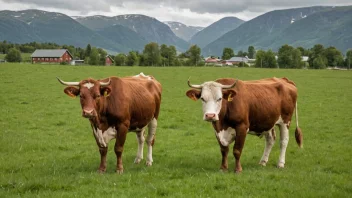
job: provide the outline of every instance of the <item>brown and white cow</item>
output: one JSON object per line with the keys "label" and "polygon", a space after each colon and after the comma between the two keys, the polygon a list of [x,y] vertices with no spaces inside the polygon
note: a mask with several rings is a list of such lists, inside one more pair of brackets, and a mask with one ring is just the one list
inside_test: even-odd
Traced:
{"label": "brown and white cow", "polygon": [[107,79],[95,80],[90,78],[77,82],[64,82],[58,78],[59,82],[68,86],[63,91],[71,97],[80,96],[80,102],[82,109],[82,116],[89,119],[101,156],[101,160],[98,172],[105,172],[107,164],[106,159],[108,148],[108,144],[111,139],[116,138],[115,148],[114,148],[117,158],[116,172],[121,174],[123,171],[122,154],[127,132],[132,131],[136,132],[138,147],[137,155],[134,162],[139,163],[143,158],[144,132],[148,126],[148,134],[147,139],[148,151],[146,165],[151,166],[153,161],[152,154],[152,148],[154,144],[158,116],[160,108],[162,87],[156,79],[151,76],[146,76],[142,73],[136,76],[120,78],[116,77],[111,77]]}
{"label": "brown and white cow", "polygon": [[235,172],[242,172],[242,167],[240,163],[240,158],[247,133],[266,137],[266,143],[263,155],[259,163],[264,166],[267,164],[270,152],[275,140],[275,132],[274,128],[277,124],[280,129],[280,154],[277,167],[283,168],[285,164],[285,155],[287,146],[289,139],[289,128],[292,115],[296,109],[296,127],[295,135],[296,141],[301,148],[302,146],[303,137],[301,131],[298,126],[297,103],[297,89],[294,83],[286,78],[272,78],[253,81],[244,81],[229,78],[225,78],[207,82],[200,85],[191,85],[188,79],[188,85],[194,89],[188,90],[186,95],[195,101],[201,98],[203,107],[203,119],[212,123],[216,137],[220,146],[222,157],[221,170],[228,170],[228,164],[227,157],[229,149],[229,145],[234,141],[233,153],[235,158]]}

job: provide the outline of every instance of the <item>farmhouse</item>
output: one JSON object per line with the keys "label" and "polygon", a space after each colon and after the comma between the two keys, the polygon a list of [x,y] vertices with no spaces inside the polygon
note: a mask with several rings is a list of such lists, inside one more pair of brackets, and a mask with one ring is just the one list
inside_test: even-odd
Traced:
{"label": "farmhouse", "polygon": [[205,65],[217,65],[221,63],[221,60],[219,58],[213,57],[209,57],[205,58]]}
{"label": "farmhouse", "polygon": [[65,62],[69,63],[73,58],[73,57],[67,49],[38,49],[31,55],[32,63],[58,63]]}
{"label": "farmhouse", "polygon": [[227,60],[223,60],[222,63],[224,65],[228,65],[239,64],[241,62],[248,63],[249,61],[248,57],[232,57],[231,59]]}
{"label": "farmhouse", "polygon": [[114,61],[110,55],[107,55],[105,58],[105,66],[109,66],[113,65]]}

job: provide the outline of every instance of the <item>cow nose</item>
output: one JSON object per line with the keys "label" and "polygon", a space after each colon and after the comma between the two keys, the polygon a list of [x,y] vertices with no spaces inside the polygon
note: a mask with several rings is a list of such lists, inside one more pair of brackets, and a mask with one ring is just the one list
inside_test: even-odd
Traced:
{"label": "cow nose", "polygon": [[215,118],[215,114],[213,113],[207,113],[206,115],[205,113],[205,118],[208,120]]}
{"label": "cow nose", "polygon": [[93,116],[93,108],[92,110],[88,110],[84,109],[83,112],[83,116],[85,117],[89,117]]}

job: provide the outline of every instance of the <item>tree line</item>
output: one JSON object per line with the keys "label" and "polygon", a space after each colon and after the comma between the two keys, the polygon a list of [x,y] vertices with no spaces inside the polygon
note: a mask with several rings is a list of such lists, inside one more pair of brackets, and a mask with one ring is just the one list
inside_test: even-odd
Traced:
{"label": "tree line", "polygon": [[[329,66],[336,66],[350,68],[352,61],[352,50],[348,50],[345,57],[339,50],[332,46],[326,48],[320,44],[316,44],[313,48],[308,49],[286,45],[281,46],[277,52],[270,50],[255,50],[254,46],[249,46],[247,51],[239,50],[236,55],[232,48],[224,48],[221,58],[222,60],[228,60],[233,57],[245,57],[254,60],[253,66],[263,68],[302,68],[323,69]],[[201,54],[201,50],[197,45],[193,45],[185,52],[179,53],[174,45],[160,45],[155,42],[147,43],[142,52],[136,51],[131,51],[126,54],[122,53],[115,55],[110,55],[114,60],[116,66],[204,66],[204,58]],[[104,49],[93,47],[89,44],[85,48],[75,47],[71,45],[60,45],[53,43],[40,43],[34,42],[23,44],[15,44],[4,41],[0,43],[0,53],[7,54],[5,59],[10,62],[21,62],[21,53],[32,53],[37,49],[67,49],[72,55],[76,59],[84,60],[86,64],[93,65],[104,65],[107,53]],[[247,63],[241,63],[237,66],[248,67]],[[308,61],[303,61],[302,56],[308,57]],[[220,58],[220,57],[211,56],[214,58]]]}

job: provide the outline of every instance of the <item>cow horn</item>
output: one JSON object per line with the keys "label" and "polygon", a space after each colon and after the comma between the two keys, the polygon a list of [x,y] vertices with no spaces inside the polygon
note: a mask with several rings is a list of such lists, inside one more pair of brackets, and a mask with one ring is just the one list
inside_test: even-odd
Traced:
{"label": "cow horn", "polygon": [[190,82],[190,76],[188,80],[187,83],[188,81],[188,86],[192,88],[198,89],[202,89],[202,85],[192,85]]}
{"label": "cow horn", "polygon": [[61,84],[69,86],[78,86],[79,84],[79,82],[67,82],[63,81],[57,77],[56,77]]}
{"label": "cow horn", "polygon": [[222,85],[221,88],[224,89],[230,89],[234,87],[236,85],[237,81],[237,80],[231,85]]}
{"label": "cow horn", "polygon": [[106,86],[110,85],[111,82],[110,77],[108,82],[100,82],[100,86]]}

